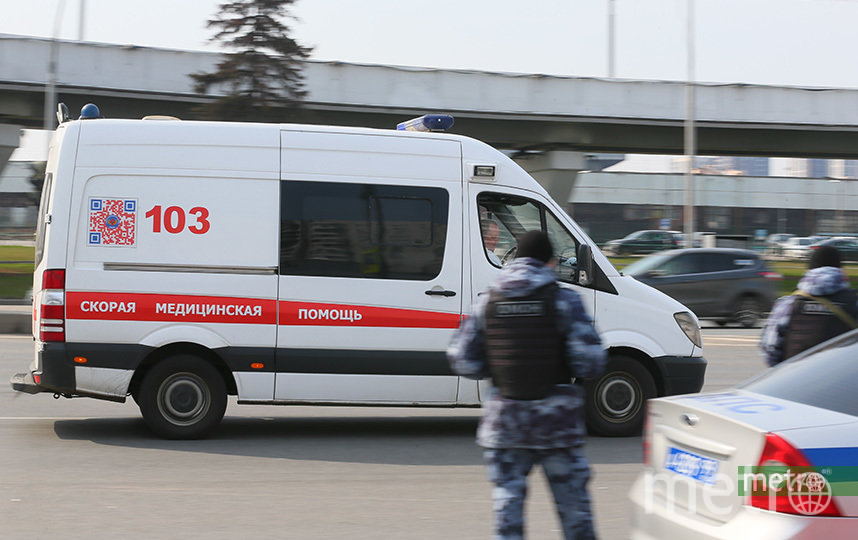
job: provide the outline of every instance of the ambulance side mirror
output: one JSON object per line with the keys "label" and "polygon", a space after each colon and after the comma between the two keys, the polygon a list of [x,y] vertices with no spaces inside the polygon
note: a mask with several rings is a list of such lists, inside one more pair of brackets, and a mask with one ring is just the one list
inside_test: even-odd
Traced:
{"label": "ambulance side mirror", "polygon": [[590,285],[593,281],[594,275],[594,265],[590,246],[583,243],[579,246],[577,260],[577,282],[579,285],[586,286]]}

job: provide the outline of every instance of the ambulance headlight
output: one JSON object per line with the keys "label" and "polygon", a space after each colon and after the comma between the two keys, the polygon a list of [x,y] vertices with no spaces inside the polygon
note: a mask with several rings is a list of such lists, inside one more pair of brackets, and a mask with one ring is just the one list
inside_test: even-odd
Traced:
{"label": "ambulance headlight", "polygon": [[695,346],[702,348],[702,342],[699,324],[694,316],[687,312],[674,313],[674,318],[684,333]]}
{"label": "ambulance headlight", "polygon": [[431,115],[426,115],[397,124],[397,130],[418,131],[426,132],[429,131],[445,131],[449,129],[453,126],[454,122],[453,116],[446,114],[435,114]]}

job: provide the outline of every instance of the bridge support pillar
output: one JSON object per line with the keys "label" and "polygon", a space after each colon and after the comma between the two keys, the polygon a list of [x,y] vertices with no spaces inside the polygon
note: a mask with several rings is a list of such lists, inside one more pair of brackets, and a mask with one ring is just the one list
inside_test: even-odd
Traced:
{"label": "bridge support pillar", "polygon": [[0,124],[0,173],[4,169],[9,158],[14,150],[19,146],[20,126],[5,124]]}
{"label": "bridge support pillar", "polygon": [[528,155],[514,159],[522,168],[532,175],[561,207],[570,213],[571,206],[569,202],[579,172],[586,169],[587,155],[581,152],[567,151],[550,151],[537,155]]}

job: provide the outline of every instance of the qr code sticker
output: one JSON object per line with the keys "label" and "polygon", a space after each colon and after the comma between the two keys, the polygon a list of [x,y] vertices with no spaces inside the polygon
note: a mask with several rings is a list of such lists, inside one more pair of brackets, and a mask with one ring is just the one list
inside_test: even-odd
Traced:
{"label": "qr code sticker", "polygon": [[113,246],[134,246],[136,239],[136,199],[120,199],[92,198],[89,202],[89,216],[88,245]]}

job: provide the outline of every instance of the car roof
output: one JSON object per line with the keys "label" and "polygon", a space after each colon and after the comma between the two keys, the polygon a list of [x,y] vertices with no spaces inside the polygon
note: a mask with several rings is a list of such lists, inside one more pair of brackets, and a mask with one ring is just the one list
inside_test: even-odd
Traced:
{"label": "car roof", "polygon": [[822,244],[836,241],[849,240],[854,240],[858,239],[858,238],[849,236],[839,236],[837,237],[833,237],[822,240],[819,241],[818,244]]}
{"label": "car roof", "polygon": [[660,253],[676,255],[687,253],[718,253],[731,254],[739,256],[759,258],[759,254],[757,252],[750,250],[738,248],[726,248],[713,247],[709,248],[685,248],[661,251]]}

